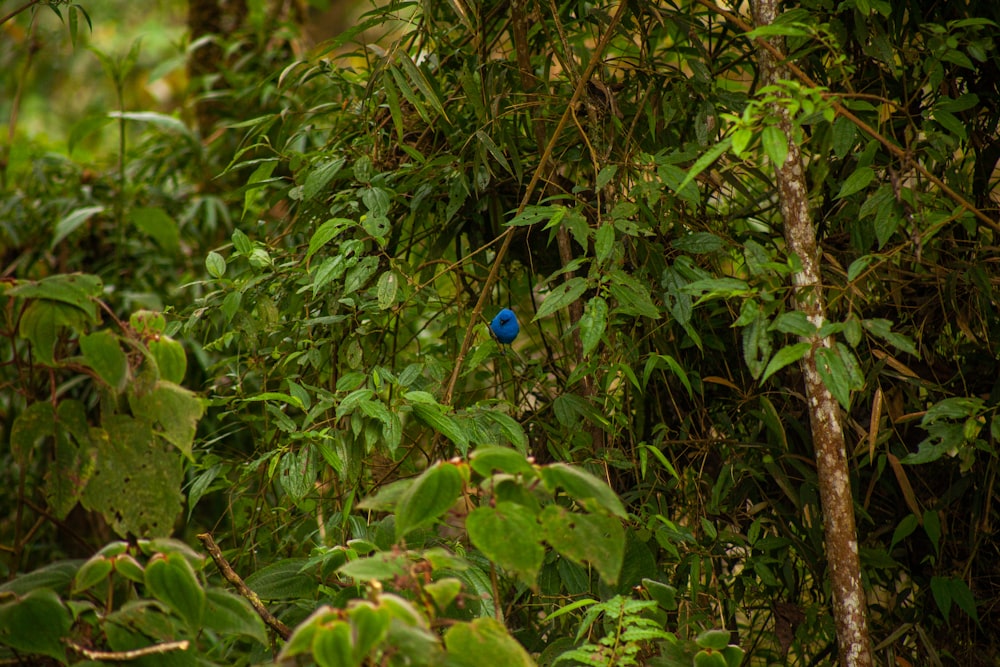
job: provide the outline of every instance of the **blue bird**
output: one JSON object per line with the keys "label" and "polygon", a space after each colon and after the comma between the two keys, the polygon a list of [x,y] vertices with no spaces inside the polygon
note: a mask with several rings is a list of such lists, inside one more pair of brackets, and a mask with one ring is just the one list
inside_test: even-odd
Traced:
{"label": "blue bird", "polygon": [[519,333],[520,328],[515,314],[510,308],[504,308],[497,313],[490,324],[490,328],[499,343],[504,344],[508,344],[512,343]]}

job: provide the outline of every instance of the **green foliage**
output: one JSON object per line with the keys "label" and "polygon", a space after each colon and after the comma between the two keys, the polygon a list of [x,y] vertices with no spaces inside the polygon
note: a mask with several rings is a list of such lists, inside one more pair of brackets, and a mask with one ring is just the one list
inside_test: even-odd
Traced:
{"label": "green foliage", "polygon": [[[992,4],[801,3],[762,30],[699,3],[553,4],[389,3],[366,13],[343,36],[308,47],[261,2],[229,32],[203,40],[220,48],[214,71],[181,77],[184,49],[145,42],[96,43],[87,7],[65,3],[25,9],[5,24],[3,112],[15,141],[1,153],[0,242],[5,269],[0,410],[6,442],[0,535],[10,580],[0,590],[0,641],[11,656],[83,662],[63,641],[119,654],[175,640],[191,642],[144,661],[257,664],[279,658],[327,664],[539,664],[804,665],[826,660],[834,643],[816,472],[799,364],[819,335],[834,341],[816,352],[819,374],[842,407],[871,620],[885,663],[969,661],[992,648],[1000,622],[985,601],[996,598],[992,499],[1000,434],[995,263],[998,66]],[[787,130],[803,153],[822,256],[804,259],[787,253],[772,171],[788,157]],[[220,536],[229,563],[291,632],[267,629],[244,596],[228,592],[198,555],[149,538],[174,534],[185,541],[208,528]],[[63,121],[41,93],[85,60],[96,68],[90,107]],[[793,308],[793,278],[806,260],[820,262],[828,319],[814,322]],[[757,36],[781,36],[790,58],[781,85],[759,87]],[[500,306],[516,309],[524,328],[512,350],[502,354],[484,324]],[[165,83],[177,106],[159,106],[138,82]],[[35,35],[93,49],[35,51]],[[792,127],[778,125],[774,104],[790,111]],[[44,632],[24,634],[41,615],[51,620]]]}

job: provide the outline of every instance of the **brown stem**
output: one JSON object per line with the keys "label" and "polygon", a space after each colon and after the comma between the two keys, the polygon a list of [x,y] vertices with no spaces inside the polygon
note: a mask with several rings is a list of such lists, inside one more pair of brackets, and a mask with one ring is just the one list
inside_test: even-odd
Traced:
{"label": "brown stem", "polygon": [[[910,165],[919,173],[936,186],[957,204],[995,231],[1000,231],[1000,224],[956,192],[919,162],[912,159],[910,154],[866,123],[845,107],[836,98],[836,94],[831,93],[826,97],[837,114],[848,119],[858,128],[876,140],[895,156]],[[820,88],[819,84],[794,63],[788,61],[783,53],[768,40],[756,37],[755,42],[764,49],[785,69],[803,83],[814,88]],[[735,14],[717,6],[709,0],[695,0],[700,4],[718,13],[745,32],[751,32],[751,26]]]}
{"label": "brown stem", "polygon": [[[867,619],[864,589],[862,585],[853,500],[839,405],[819,374],[816,355],[819,349],[835,347],[834,338],[815,334],[802,338],[812,346],[801,362],[817,467],[817,472],[824,523],[824,534],[833,598],[833,611],[838,640],[840,662],[843,667],[871,667],[873,663]],[[788,153],[784,164],[774,164],[785,237],[789,251],[799,257],[803,269],[793,275],[795,306],[819,329],[826,317],[825,297],[822,290],[816,232],[809,206],[805,169],[794,126],[787,109],[775,103],[771,109],[787,139]],[[765,84],[774,85],[783,78],[782,66],[785,60],[776,39],[759,52],[761,75]],[[756,0],[752,5],[757,25],[769,25],[777,15],[777,0]]]}
{"label": "brown stem", "polygon": [[277,633],[283,639],[287,640],[291,635],[291,629],[269,611],[255,592],[247,586],[241,577],[234,571],[209,533],[202,533],[197,536],[212,558],[220,572],[227,581],[234,586],[240,595],[249,601],[251,605],[265,623]]}

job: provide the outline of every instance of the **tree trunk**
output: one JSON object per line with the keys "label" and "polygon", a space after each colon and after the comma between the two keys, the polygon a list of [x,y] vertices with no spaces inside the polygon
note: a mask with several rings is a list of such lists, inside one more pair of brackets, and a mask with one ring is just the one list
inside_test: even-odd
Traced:
{"label": "tree trunk", "polygon": [[[817,370],[816,351],[822,347],[831,348],[834,344],[833,338],[814,335],[805,339],[812,347],[801,361],[815,452],[824,522],[826,551],[829,565],[840,660],[843,667],[870,667],[873,663],[867,621],[865,593],[862,586],[852,492],[838,403],[822,380]],[[805,170],[791,119],[786,109],[776,105],[773,110],[788,141],[787,160],[775,168],[785,237],[789,251],[801,260],[801,270],[793,275],[796,308],[805,314],[818,330],[825,320],[825,299],[822,289],[815,229],[808,204]],[[769,50],[762,48],[758,50],[763,85],[773,85],[783,78],[780,64]],[[757,25],[771,24],[777,13],[777,0],[755,0],[753,9]],[[775,40],[771,42],[782,53],[782,45]]]}

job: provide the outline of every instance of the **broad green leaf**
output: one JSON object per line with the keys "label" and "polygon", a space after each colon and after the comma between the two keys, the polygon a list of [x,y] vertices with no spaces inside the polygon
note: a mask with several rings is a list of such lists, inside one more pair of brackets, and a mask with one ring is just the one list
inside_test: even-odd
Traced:
{"label": "broad green leaf", "polygon": [[87,590],[100,583],[105,581],[112,572],[114,565],[111,559],[102,554],[98,553],[93,556],[81,566],[74,577],[72,591],[74,595]]}
{"label": "broad green leaf", "polygon": [[687,172],[686,176],[679,186],[675,187],[668,183],[676,192],[681,193],[688,184],[692,182],[695,178],[712,164],[722,155],[729,150],[732,144],[732,137],[726,137],[697,159]]}
{"label": "broad green leaf", "polygon": [[541,518],[543,538],[558,552],[576,563],[583,565],[589,564],[595,568],[605,583],[612,586],[617,582],[624,561],[625,535],[620,520],[614,517],[570,512],[564,508],[557,505],[547,505],[543,511]]}
{"label": "broad green leaf", "polygon": [[86,315],[89,322],[95,324],[99,321],[97,300],[103,291],[103,284],[100,278],[93,275],[78,273],[52,275],[38,281],[20,281],[6,290],[6,294],[28,299],[41,299],[55,301],[74,306],[82,311]]}
{"label": "broad green leaf", "polygon": [[309,201],[315,198],[323,191],[344,165],[346,161],[345,158],[336,158],[338,159],[325,160],[314,166],[309,172],[303,185],[303,200]]}
{"label": "broad green leaf", "polygon": [[615,176],[618,170],[618,165],[607,165],[602,168],[598,174],[595,183],[595,190],[600,190],[606,186]]}
{"label": "broad green leaf", "polygon": [[434,430],[446,436],[456,445],[463,454],[468,450],[470,442],[468,436],[455,420],[444,412],[445,408],[436,404],[415,403],[411,407],[415,416],[422,422]]}
{"label": "broad green leaf", "polygon": [[693,662],[694,667],[729,667],[724,655],[720,652],[705,650],[700,650],[695,656]]}
{"label": "broad green leaf", "polygon": [[180,233],[177,223],[164,209],[156,207],[139,207],[131,210],[130,214],[132,221],[138,229],[151,237],[159,245],[161,249],[170,254],[176,254],[179,250]]}
{"label": "broad green leaf", "polygon": [[183,347],[180,343],[166,335],[161,335],[149,343],[149,350],[156,362],[160,377],[168,382],[178,385],[182,383],[186,373],[187,365],[187,358]]}
{"label": "broad green leaf", "polygon": [[95,470],[81,497],[84,507],[102,513],[113,529],[122,537],[129,533],[149,537],[164,536],[172,533],[175,520],[181,511],[183,472],[182,460],[175,450],[167,448],[153,433],[151,423],[122,415],[112,415],[103,419],[102,428],[92,428],[92,442],[96,451]]}
{"label": "broad green leaf", "polygon": [[532,667],[536,664],[528,653],[508,632],[504,625],[490,617],[476,619],[467,623],[457,623],[451,626],[443,637],[448,653],[448,664],[457,667],[482,667],[489,665],[508,667]]}
{"label": "broad green leaf", "polygon": [[843,159],[848,155],[849,151],[853,148],[857,134],[857,130],[854,123],[848,118],[841,116],[836,119],[833,124],[833,141],[832,148],[837,158]]}
{"label": "broad green leaf", "polygon": [[608,288],[610,293],[618,302],[616,312],[637,316],[642,316],[651,319],[659,319],[660,313],[653,301],[648,287],[637,283],[637,281],[613,279]]}
{"label": "broad green leaf", "polygon": [[302,446],[296,451],[285,453],[281,458],[278,474],[278,480],[282,487],[292,500],[297,503],[302,501],[307,495],[315,491],[317,475],[316,454],[311,446]]}
{"label": "broad green leaf", "polygon": [[40,401],[30,405],[15,418],[11,431],[10,444],[15,461],[26,468],[39,440],[55,435],[55,415],[51,403],[47,401]]}
{"label": "broad green leaf", "polygon": [[789,365],[802,359],[811,347],[810,343],[803,342],[781,348],[770,360],[760,379],[761,384],[765,381],[772,375],[779,370]]}
{"label": "broad green leaf", "polygon": [[783,131],[776,125],[767,125],[761,132],[762,145],[766,154],[775,168],[781,168],[784,164],[787,158],[788,152],[788,139]]}
{"label": "broad green leaf", "polygon": [[720,651],[729,645],[730,633],[728,630],[720,630],[713,629],[706,630],[699,634],[695,640],[695,642],[700,648],[709,649],[716,651]]}
{"label": "broad green leaf", "polygon": [[218,588],[208,588],[206,592],[206,602],[204,618],[204,627],[221,635],[239,635],[251,638],[264,646],[268,645],[267,632],[261,618],[245,598]]}
{"label": "broad green leaf", "polygon": [[534,476],[534,469],[523,453],[503,447],[487,446],[478,448],[470,454],[470,466],[483,477],[489,477],[497,470],[511,475],[520,474]]}
{"label": "broad green leaf", "polygon": [[550,315],[576,301],[586,290],[588,286],[587,281],[581,277],[574,277],[558,286],[550,292],[542,303],[532,321],[537,321]]}
{"label": "broad green leaf", "polygon": [[345,218],[332,218],[323,223],[313,234],[310,240],[308,249],[304,260],[308,263],[310,259],[317,251],[339,235],[344,230],[355,225],[353,220]]}
{"label": "broad green leaf", "polygon": [[835,198],[840,199],[855,193],[865,188],[874,180],[875,176],[874,170],[870,167],[862,166],[856,169],[844,182]]}
{"label": "broad green leaf", "polygon": [[165,604],[185,621],[193,634],[201,631],[206,603],[206,595],[188,559],[178,553],[173,553],[166,556],[156,556],[150,560],[145,569],[145,584],[149,592],[157,599]]}
{"label": "broad green leaf", "polygon": [[474,509],[467,517],[466,526],[471,542],[492,561],[514,575],[527,586],[533,586],[541,568],[545,552],[541,543],[542,535],[536,514],[525,506],[509,502],[497,502],[495,507],[485,506]]}
{"label": "broad green leaf", "polygon": [[205,261],[206,269],[211,276],[215,278],[221,278],[226,272],[226,261],[222,255],[214,251],[208,253]]}
{"label": "broad green leaf", "polygon": [[594,243],[595,251],[595,258],[599,264],[606,262],[611,255],[614,248],[616,233],[615,228],[613,224],[603,224],[596,230]]}
{"label": "broad green leaf", "polygon": [[460,496],[463,484],[462,475],[455,464],[440,462],[425,470],[404,493],[400,499],[396,512],[396,539],[399,540],[412,531],[435,522],[449,509]]}
{"label": "broad green leaf", "polygon": [[724,246],[723,240],[715,234],[707,232],[694,232],[696,233],[687,234],[674,240],[671,244],[674,248],[683,252],[695,254],[707,254],[721,250]]}
{"label": "broad green leaf", "polygon": [[314,577],[303,572],[303,568],[309,561],[305,558],[287,558],[278,560],[266,566],[247,577],[245,583],[252,590],[263,600],[284,600],[313,599],[316,594],[318,583]]}
{"label": "broad green leaf", "polygon": [[8,646],[21,653],[24,660],[31,655],[42,655],[50,657],[63,664],[67,664],[66,649],[62,641],[68,638],[72,621],[71,613],[54,592],[43,587],[29,592],[23,597],[0,604],[0,644]]}
{"label": "broad green leaf", "polygon": [[376,287],[376,292],[379,310],[386,310],[395,306],[400,282],[399,276],[394,271],[390,270],[385,272],[380,276]]}
{"label": "broad green leaf", "polygon": [[337,569],[338,573],[352,578],[358,581],[369,581],[373,580],[390,581],[398,577],[406,577],[410,564],[409,559],[403,554],[394,552],[377,552],[369,557],[356,559],[345,563]]}
{"label": "broad green leaf", "polygon": [[815,353],[817,371],[826,387],[845,410],[850,410],[851,384],[847,369],[841,357],[835,348],[820,347]]}
{"label": "broad green leaf", "polygon": [[671,611],[677,609],[676,595],[677,597],[677,589],[673,586],[651,579],[645,578],[642,581],[642,586],[659,607],[665,611]]}
{"label": "broad green leaf", "polygon": [[598,295],[588,301],[579,322],[583,355],[588,357],[598,345],[602,339],[608,323],[608,303]]}
{"label": "broad green leaf", "polygon": [[339,620],[335,620],[317,627],[312,640],[312,648],[313,658],[320,667],[346,667],[356,664],[353,659],[352,630],[349,623]]}
{"label": "broad green leaf", "polygon": [[84,360],[97,374],[99,378],[112,388],[116,392],[120,392],[124,387],[128,374],[128,360],[120,344],[118,336],[106,330],[103,330],[81,336],[79,341]]}
{"label": "broad green leaf", "polygon": [[563,463],[554,463],[540,469],[540,473],[548,489],[553,492],[558,488],[564,489],[568,495],[588,509],[594,511],[599,509],[620,518],[627,518],[627,513],[619,498],[607,483],[593,475],[576,467]]}
{"label": "broad green leaf", "polygon": [[151,390],[136,396],[130,396],[130,402],[136,414],[151,425],[160,424],[159,434],[189,458],[192,454],[193,441],[198,423],[204,413],[205,406],[202,400],[192,392],[174,383],[160,379]]}

